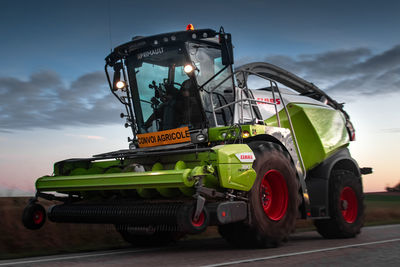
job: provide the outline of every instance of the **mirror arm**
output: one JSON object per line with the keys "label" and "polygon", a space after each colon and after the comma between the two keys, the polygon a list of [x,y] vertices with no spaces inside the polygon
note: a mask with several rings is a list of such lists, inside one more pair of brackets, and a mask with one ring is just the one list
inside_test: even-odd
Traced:
{"label": "mirror arm", "polygon": [[233,49],[231,39],[231,35],[226,33],[225,32],[223,27],[220,28],[219,37],[219,41],[221,45],[221,52],[222,60],[222,64],[227,66],[230,65],[234,64],[233,51]]}
{"label": "mirror arm", "polygon": [[108,71],[108,69],[107,69],[109,65],[106,63],[105,67],[105,71],[107,79],[111,93],[123,104],[126,105],[115,92],[113,89],[113,85],[112,85],[110,77]]}

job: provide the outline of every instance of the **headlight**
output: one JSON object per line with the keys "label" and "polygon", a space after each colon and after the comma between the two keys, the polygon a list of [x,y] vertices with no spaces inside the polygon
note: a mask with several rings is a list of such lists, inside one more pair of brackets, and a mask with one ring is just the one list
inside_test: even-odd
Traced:
{"label": "headlight", "polygon": [[189,74],[190,73],[194,70],[194,67],[190,64],[186,65],[185,64],[184,69],[185,73]]}
{"label": "headlight", "polygon": [[196,136],[197,141],[200,142],[204,142],[206,139],[205,135],[201,134],[200,134]]}
{"label": "headlight", "polygon": [[121,89],[125,88],[125,82],[121,81],[119,81],[116,83],[116,87],[119,89]]}
{"label": "headlight", "polygon": [[133,142],[129,144],[129,149],[132,150],[136,149],[136,147],[134,143]]}

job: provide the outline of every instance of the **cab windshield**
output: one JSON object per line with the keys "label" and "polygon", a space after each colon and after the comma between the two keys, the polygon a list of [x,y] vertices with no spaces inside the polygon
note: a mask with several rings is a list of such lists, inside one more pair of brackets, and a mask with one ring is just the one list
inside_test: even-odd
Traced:
{"label": "cab windshield", "polygon": [[201,128],[204,121],[197,90],[196,81],[185,73],[183,68],[189,61],[184,47],[176,46],[164,46],[166,47],[149,48],[130,55],[127,59],[128,71],[132,89],[133,102],[137,124],[137,129],[138,133],[144,133],[153,132],[177,128],[187,126],[191,129]]}
{"label": "cab windshield", "polygon": [[233,117],[233,105],[220,109],[215,112],[216,118],[216,123],[213,117],[213,108],[216,109],[234,101],[233,81],[230,77],[232,72],[231,66],[227,67],[222,64],[221,50],[213,45],[204,43],[189,43],[188,45],[189,55],[192,62],[196,67],[195,75],[198,84],[201,89],[200,93],[206,115],[209,122],[210,126],[227,125],[231,125]]}

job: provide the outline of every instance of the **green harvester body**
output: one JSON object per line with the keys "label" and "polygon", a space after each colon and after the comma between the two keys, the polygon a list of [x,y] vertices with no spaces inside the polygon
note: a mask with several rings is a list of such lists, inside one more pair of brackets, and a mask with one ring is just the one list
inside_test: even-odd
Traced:
{"label": "green harvester body", "polygon": [[[361,174],[370,174],[371,168],[359,168],[347,149],[349,143],[355,139],[355,131],[348,115],[340,104],[314,85],[289,72],[271,64],[260,62],[250,63],[234,69],[233,48],[230,35],[221,28],[219,32],[210,29],[194,30],[190,26],[188,31],[173,32],[146,37],[135,37],[130,41],[115,48],[106,58],[105,71],[111,92],[126,109],[119,117],[126,119],[125,127],[132,129],[132,136],[128,138],[129,148],[83,158],[68,159],[55,163],[53,175],[38,178],[35,185],[37,193],[23,213],[23,223],[29,229],[38,229],[43,225],[46,215],[43,207],[35,203],[41,198],[63,202],[48,209],[47,216],[53,222],[114,224],[125,240],[134,244],[143,244],[173,241],[187,233],[195,234],[203,231],[210,225],[218,226],[222,236],[234,245],[264,247],[280,243],[292,232],[297,218],[314,218],[319,232],[326,237],[356,236],[362,225],[362,189]],[[335,216],[343,217],[343,223],[338,225]],[[342,230],[331,233],[335,227]],[[108,70],[113,70],[112,79]]]}

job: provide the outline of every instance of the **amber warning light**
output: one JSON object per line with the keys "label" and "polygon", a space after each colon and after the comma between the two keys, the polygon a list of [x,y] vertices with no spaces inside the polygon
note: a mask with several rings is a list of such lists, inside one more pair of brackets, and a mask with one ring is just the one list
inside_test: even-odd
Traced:
{"label": "amber warning light", "polygon": [[186,30],[189,31],[193,31],[194,29],[194,28],[193,24],[189,24],[186,26]]}

